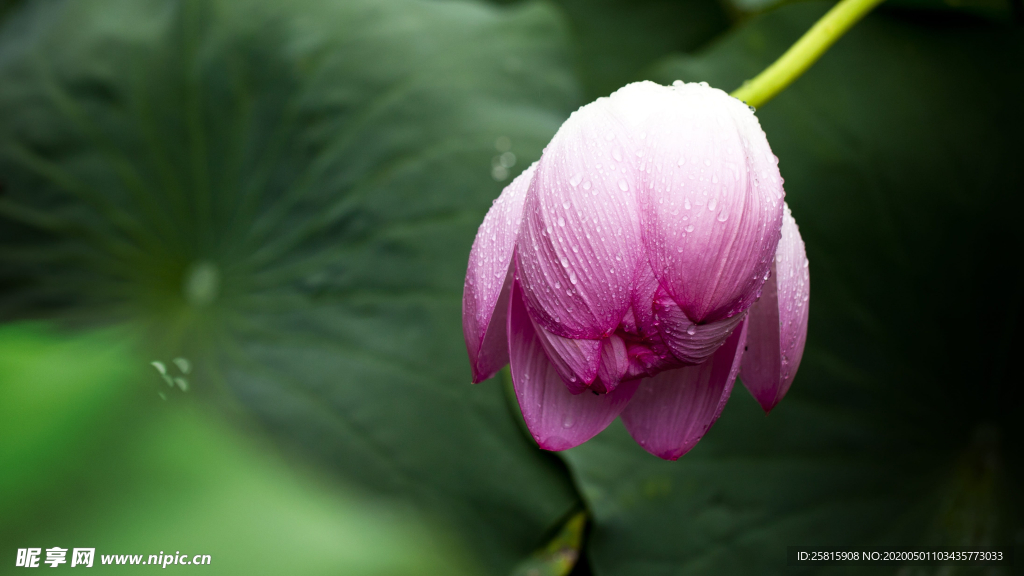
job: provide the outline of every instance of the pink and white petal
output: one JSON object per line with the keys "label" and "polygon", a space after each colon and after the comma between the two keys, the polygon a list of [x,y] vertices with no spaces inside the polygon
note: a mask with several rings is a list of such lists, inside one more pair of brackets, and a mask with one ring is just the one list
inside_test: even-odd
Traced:
{"label": "pink and white petal", "polygon": [[789,390],[800,364],[806,340],[809,311],[809,266],[804,245],[794,218],[786,205],[782,229],[782,237],[772,266],[771,275],[764,287],[761,298],[750,309],[749,338],[741,369],[741,380],[766,412],[774,408]]}
{"label": "pink and white petal", "polygon": [[529,311],[539,324],[553,334],[572,339],[602,339],[615,330],[629,305],[634,275],[642,250],[636,199],[637,168],[636,143],[631,132],[610,111],[607,97],[579,109],[562,126],[544,151],[526,201],[523,224],[517,242],[518,281],[522,283]]}
{"label": "pink and white petal", "polygon": [[645,337],[651,337],[657,333],[656,321],[654,317],[653,305],[654,299],[661,287],[645,257],[639,264],[634,282],[631,306],[638,332]]}
{"label": "pink and white petal", "polygon": [[756,117],[744,104],[720,90],[696,84],[680,84],[670,88],[675,104],[649,121],[643,150],[646,161],[638,196],[644,244],[654,275],[691,320],[701,323],[722,319],[743,312],[751,305],[766,276],[779,239],[784,191],[776,160]]}
{"label": "pink and white petal", "polygon": [[724,319],[704,324],[697,324],[691,321],[680,307],[662,287],[655,298],[653,308],[657,326],[659,330],[662,342],[666,344],[674,356],[683,363],[692,365],[704,363],[722,345],[744,318],[743,312]]}
{"label": "pink and white petal", "polygon": [[511,286],[514,281],[514,271],[511,267],[492,311],[491,318],[486,327],[482,341],[475,353],[470,347],[470,340],[465,327],[465,312],[464,316],[464,331],[470,356],[472,373],[472,382],[475,384],[491,378],[500,368],[509,363],[507,333],[507,316],[511,291]]}
{"label": "pink and white petal", "polygon": [[647,451],[665,460],[675,460],[693,448],[717,419],[729,397],[738,371],[746,337],[746,322],[735,331],[709,360],[703,364],[664,371],[653,377],[643,379],[634,397],[622,414],[623,421],[631,436]]}
{"label": "pink and white petal", "polygon": [[584,391],[596,379],[601,361],[602,340],[596,340],[563,338],[547,332],[543,327],[535,323],[534,327],[540,342],[553,365],[569,389],[574,394],[578,394]]}
{"label": "pink and white petal", "polygon": [[663,370],[677,367],[681,364],[675,357],[664,342],[654,312],[653,301],[661,287],[645,259],[639,264],[629,315],[632,320],[631,331],[627,330],[630,334],[641,336],[640,341],[630,342],[627,346],[627,353],[631,362],[625,378],[653,375]]}
{"label": "pink and white petal", "polygon": [[464,289],[462,309],[464,336],[471,364],[474,384],[489,378],[508,362],[507,325],[508,296],[513,278],[512,263],[516,239],[529,186],[536,168],[534,163],[507,186],[488,211],[479,229],[471,249]]}
{"label": "pink and white petal", "polygon": [[638,139],[642,141],[647,136],[643,131],[647,123],[654,120],[667,109],[675,105],[673,94],[665,86],[649,81],[642,81],[629,84],[620,88],[610,95],[607,101],[608,109],[620,122],[637,135]]}
{"label": "pink and white petal", "polygon": [[623,381],[612,393],[599,395],[590,393],[574,395],[569,391],[545,353],[524,304],[521,290],[516,284],[513,288],[508,327],[508,337],[510,345],[510,364],[514,388],[526,425],[541,448],[555,451],[568,449],[587,441],[608,426],[619,414],[633,396],[639,380]]}
{"label": "pink and white petal", "polygon": [[597,373],[597,377],[593,382],[592,389],[600,393],[609,393],[615,390],[627,372],[630,366],[626,343],[620,336],[613,334],[604,340],[601,352],[599,369]]}

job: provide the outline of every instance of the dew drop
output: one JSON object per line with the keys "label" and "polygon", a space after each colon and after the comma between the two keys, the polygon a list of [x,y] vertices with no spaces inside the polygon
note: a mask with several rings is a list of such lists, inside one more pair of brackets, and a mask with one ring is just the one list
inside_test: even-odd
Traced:
{"label": "dew drop", "polygon": [[563,217],[559,217],[558,220],[558,224],[560,227],[564,227],[565,225],[565,221]]}
{"label": "dew drop", "polygon": [[688,232],[693,232],[694,228],[695,227],[691,224],[690,224],[685,227],[685,231]]}
{"label": "dew drop", "polygon": [[629,188],[628,184],[625,179],[620,179],[618,183],[619,188],[624,192],[629,190]]}
{"label": "dew drop", "polygon": [[570,182],[571,186],[575,188],[577,186],[578,186],[581,181],[583,177],[583,173],[576,173],[575,175],[570,178]]}

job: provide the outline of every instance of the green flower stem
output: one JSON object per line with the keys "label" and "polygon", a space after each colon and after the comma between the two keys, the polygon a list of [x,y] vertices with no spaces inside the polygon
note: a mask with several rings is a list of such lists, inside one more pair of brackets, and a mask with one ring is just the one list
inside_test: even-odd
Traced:
{"label": "green flower stem", "polygon": [[753,79],[747,81],[731,95],[756,108],[765,104],[801,75],[823,55],[825,51],[863,17],[884,0],[842,0],[830,10],[778,59]]}

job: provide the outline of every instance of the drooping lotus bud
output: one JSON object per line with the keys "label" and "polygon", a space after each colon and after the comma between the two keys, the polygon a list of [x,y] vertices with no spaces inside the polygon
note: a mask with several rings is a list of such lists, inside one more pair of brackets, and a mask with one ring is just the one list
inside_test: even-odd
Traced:
{"label": "drooping lotus bud", "polygon": [[[806,267],[801,285],[780,276],[790,272],[794,240],[783,222],[783,190],[776,160],[752,110],[725,93],[700,84],[658,85],[646,81],[628,86],[577,111],[562,126],[537,163],[509,185],[484,219],[471,253],[463,305],[463,322],[475,383],[490,376],[509,359],[515,391],[528,426],[541,448],[560,451],[588,440],[621,413],[629,431],[645,449],[665,459],[676,459],[692,447],[718,416],[731,391],[746,347],[759,346],[756,358],[741,365],[755,376],[746,384],[764,406],[770,395],[773,406],[789,386],[802,352],[806,321]],[[769,333],[773,305],[777,320],[782,313],[793,327]],[[801,301],[803,317],[783,312],[794,297]],[[775,269],[779,284],[764,284]],[[766,294],[747,317],[763,286]]]}

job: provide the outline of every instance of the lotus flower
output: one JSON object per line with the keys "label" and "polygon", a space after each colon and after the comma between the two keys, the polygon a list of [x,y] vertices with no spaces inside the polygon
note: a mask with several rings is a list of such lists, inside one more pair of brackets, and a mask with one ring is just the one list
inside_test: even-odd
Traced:
{"label": "lotus flower", "polygon": [[774,156],[754,114],[745,104],[703,83],[666,86],[641,81],[578,109],[561,127],[538,161],[518,176],[502,193],[485,216],[471,251],[463,298],[463,326],[475,383],[489,378],[508,362],[524,421],[541,448],[561,451],[588,441],[620,415],[628,431],[646,451],[672,461],[691,449],[720,415],[738,375],[766,412],[772,409],[789,389],[802,357],[808,317],[809,271],[802,238],[784,200],[783,182]]}

